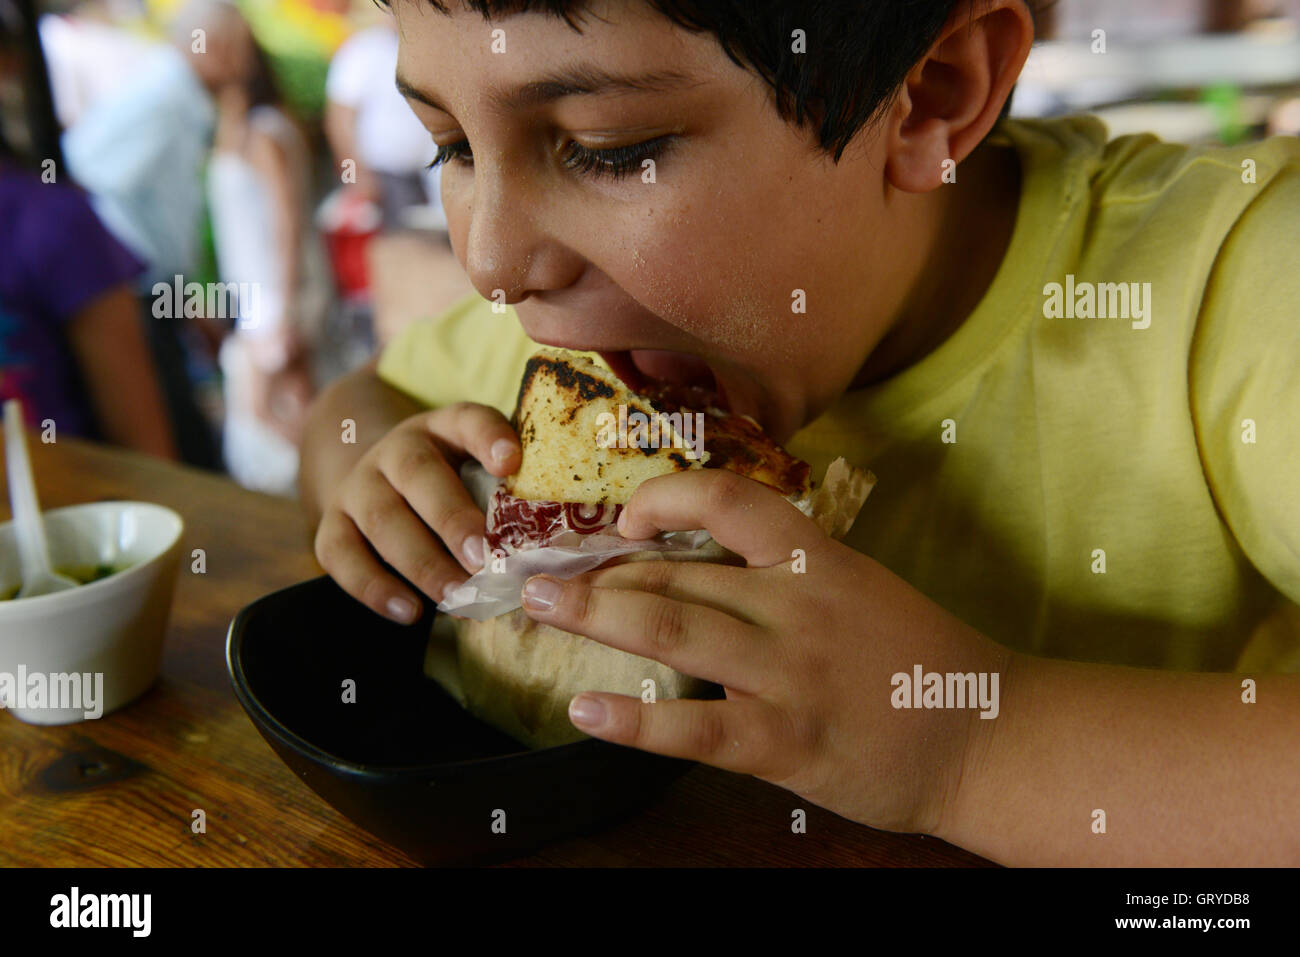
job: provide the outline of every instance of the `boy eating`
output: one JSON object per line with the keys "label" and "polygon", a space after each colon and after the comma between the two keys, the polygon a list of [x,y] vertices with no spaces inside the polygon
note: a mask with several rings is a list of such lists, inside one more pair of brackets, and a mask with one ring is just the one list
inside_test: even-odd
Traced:
{"label": "boy eating", "polygon": [[1012,121],[1001,117],[1034,36],[1025,0],[818,4],[677,2],[391,2],[401,37],[397,83],[437,144],[451,243],[480,295],[406,331],[372,365],[339,383],[317,402],[303,451],[303,498],[319,520],[316,555],[341,586],[379,613],[404,622],[483,565],[483,518],[455,473],[466,457],[503,477],[519,466],[518,442],[506,420],[526,358],[543,344],[595,353],[623,379],[706,386],[821,473],[835,455],[871,468],[881,480],[845,542],[834,543],[769,488],[717,469],[647,481],[626,507],[619,528],[628,538],[702,527],[748,567],[652,562],[609,567],[564,582],[539,575],[524,588],[524,607],[536,619],[723,685],[727,700],[642,702],[614,694],[579,694],[569,709],[575,725],[595,737],[755,775],[870,826],[932,834],[1007,864],[1228,864],[1300,862],[1300,676],[1292,602],[1300,601],[1300,339],[1293,235],[1300,199],[1300,145],[1282,139],[1233,150],[1193,150],[1135,136],[1109,143],[1096,120]]}

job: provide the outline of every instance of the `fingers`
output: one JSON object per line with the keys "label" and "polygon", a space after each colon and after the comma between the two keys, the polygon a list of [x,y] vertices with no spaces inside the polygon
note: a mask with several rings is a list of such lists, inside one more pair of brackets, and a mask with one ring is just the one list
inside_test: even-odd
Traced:
{"label": "fingers", "polygon": [[384,437],[351,470],[324,515],[315,541],[318,560],[344,589],[378,613],[404,623],[418,618],[421,597],[382,565],[380,559],[427,596],[439,601],[449,586],[462,584],[467,576],[483,567],[485,517],[462,483],[453,463],[470,455],[499,477],[517,470],[520,460],[519,441],[508,421],[495,408],[463,402],[412,416]]}
{"label": "fingers", "polygon": [[754,615],[760,603],[753,600],[750,596],[755,583],[753,571],[741,567],[705,562],[652,559],[607,566],[587,574],[586,579],[592,586],[609,589],[632,589],[722,611],[748,624],[762,624]]}
{"label": "fingers", "polygon": [[[668,700],[645,703],[634,697],[604,693],[583,692],[571,701],[568,715],[575,726],[586,733],[614,743],[664,755],[691,760],[771,780],[781,780],[794,772],[789,755],[797,753],[790,743],[786,724],[773,706],[751,696],[722,701]],[[581,721],[588,709],[597,716],[594,724]]]}
{"label": "fingers", "polygon": [[[458,475],[431,441],[413,436],[409,442],[388,444],[376,458],[375,465],[381,476],[379,482],[405,500],[403,504],[416,514],[457,559],[464,570],[472,574],[483,566],[485,516],[473,501]],[[379,516],[372,522],[360,521],[362,528],[383,557],[397,568],[396,555],[390,553],[369,533],[368,526],[382,529],[384,522]],[[380,497],[381,505],[366,503],[350,513],[361,518],[371,509],[383,507],[384,490],[377,486],[367,494]],[[429,592],[430,596],[441,599],[441,592]]]}
{"label": "fingers", "polygon": [[427,414],[427,430],[444,445],[444,449],[454,459],[466,453],[476,459],[492,474],[501,477],[512,474],[520,465],[521,449],[519,440],[508,420],[496,409],[477,403],[460,403],[438,408]]}
{"label": "fingers", "polygon": [[659,532],[705,528],[720,545],[742,556],[750,566],[765,567],[790,561],[794,548],[809,551],[827,538],[814,522],[769,487],[724,469],[701,469],[654,478],[640,485],[620,515],[618,529],[626,537],[636,539],[648,538]]}
{"label": "fingers", "polygon": [[680,672],[744,691],[753,691],[771,670],[771,647],[758,629],[722,611],[639,591],[594,587],[583,576],[567,581],[537,575],[526,582],[522,596],[524,609],[532,618],[572,633],[583,635],[607,645],[660,662]]}
{"label": "fingers", "polygon": [[409,506],[444,543],[468,573],[477,572],[485,562],[484,513],[476,506],[448,458],[457,459],[469,454],[498,476],[510,474],[519,466],[519,442],[507,419],[497,410],[477,403],[461,403],[432,410],[423,420],[424,432],[415,434],[430,441],[390,442],[383,449],[377,465],[388,482],[405,498]]}
{"label": "fingers", "polygon": [[365,505],[349,511],[349,516],[377,554],[397,572],[426,595],[438,601],[449,586],[462,584],[467,576],[426,525],[392,486],[380,479],[367,484]]}
{"label": "fingers", "polygon": [[315,538],[315,553],[320,564],[342,589],[360,601],[376,613],[402,624],[410,624],[418,618],[421,610],[421,598],[399,579],[388,572],[373,555],[360,532],[348,516],[336,509],[331,509],[323,516]]}

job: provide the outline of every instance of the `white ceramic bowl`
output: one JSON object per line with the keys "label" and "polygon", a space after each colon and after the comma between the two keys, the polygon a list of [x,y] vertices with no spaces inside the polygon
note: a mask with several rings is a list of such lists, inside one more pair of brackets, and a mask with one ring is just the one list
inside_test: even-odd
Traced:
{"label": "white ceramic bowl", "polygon": [[[140,696],[156,680],[180,559],[181,517],[160,505],[135,502],[102,502],[55,509],[44,514],[51,564],[57,570],[108,565],[121,569],[108,577],[62,592],[33,598],[0,600],[0,703],[21,720],[35,724],[65,724],[107,714]],[[0,596],[10,595],[22,580],[12,522],[0,525]],[[44,683],[45,700],[35,698]]]}

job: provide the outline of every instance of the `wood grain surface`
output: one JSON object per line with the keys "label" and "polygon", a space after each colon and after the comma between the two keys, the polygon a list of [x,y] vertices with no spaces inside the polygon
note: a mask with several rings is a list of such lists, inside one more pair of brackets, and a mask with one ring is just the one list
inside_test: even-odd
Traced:
{"label": "wood grain surface", "polygon": [[[308,527],[295,503],[243,490],[225,478],[98,445],[61,438],[55,445],[30,445],[42,503],[45,508],[123,498],[155,502],[176,510],[186,521],[182,552],[205,549],[206,574],[193,574],[187,557],[178,581],[162,666],[157,685],[130,706],[98,720],[57,727],[28,726],[6,713],[0,719],[0,863],[7,866],[411,866],[413,860],[353,825],[298,780],[261,738],[235,699],[226,670],[224,649],[228,623],[239,609],[270,592],[322,573],[312,554]],[[989,862],[935,839],[881,832],[850,822],[755,779],[698,765],[670,787],[661,800],[642,813],[604,832],[554,845],[506,866],[980,866]],[[807,834],[791,833],[791,812],[798,807],[807,811]],[[206,834],[191,833],[192,811],[202,808],[207,816]],[[7,489],[0,513],[7,519]]]}

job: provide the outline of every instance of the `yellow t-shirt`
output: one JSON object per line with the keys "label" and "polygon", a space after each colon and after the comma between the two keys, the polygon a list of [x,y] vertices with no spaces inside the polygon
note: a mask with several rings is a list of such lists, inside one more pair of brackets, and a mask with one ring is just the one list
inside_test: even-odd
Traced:
{"label": "yellow t-shirt", "polygon": [[[1022,198],[1007,255],[982,301],[956,332],[925,358],[883,382],[847,394],[787,444],[819,474],[836,454],[873,469],[879,480],[847,540],[982,632],[1015,649],[1057,657],[1189,670],[1300,670],[1300,520],[1300,141],[1281,139],[1220,151],[1166,144],[1147,134],[1108,141],[1100,121],[1079,117],[1047,121],[1005,121],[996,134],[1016,147],[1022,163]],[[511,309],[500,315],[476,295],[436,319],[411,325],[384,351],[378,371],[386,381],[432,405],[472,399],[511,413],[525,360],[538,347],[525,337]]]}

